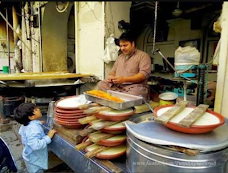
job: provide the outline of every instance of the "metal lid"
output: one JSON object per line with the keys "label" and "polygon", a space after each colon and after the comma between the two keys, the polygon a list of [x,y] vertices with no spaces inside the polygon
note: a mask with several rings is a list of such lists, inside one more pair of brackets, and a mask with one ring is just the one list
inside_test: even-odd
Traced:
{"label": "metal lid", "polygon": [[128,121],[125,123],[127,131],[127,132],[131,134],[138,139],[143,141],[146,142],[158,145],[169,145],[183,147],[191,149],[196,149],[201,151],[202,152],[217,151],[225,148],[228,147],[228,136],[226,133],[228,130],[228,119],[226,119],[226,123],[223,125],[208,133],[195,135],[193,134],[189,134],[181,133],[171,130],[163,125],[150,120],[149,122],[147,119],[151,117],[151,113],[146,113],[148,114],[143,114],[142,116],[130,119],[133,121]]}

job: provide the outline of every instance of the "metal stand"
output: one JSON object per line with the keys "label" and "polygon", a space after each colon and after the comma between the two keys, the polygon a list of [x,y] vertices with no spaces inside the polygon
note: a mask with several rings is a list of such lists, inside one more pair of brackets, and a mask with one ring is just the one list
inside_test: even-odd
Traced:
{"label": "metal stand", "polygon": [[200,104],[204,104],[204,92],[205,86],[204,88],[205,84],[205,74],[206,66],[204,65],[199,65],[198,74],[198,81],[197,96],[197,101],[196,105],[198,106]]}
{"label": "metal stand", "polygon": [[183,87],[184,97],[184,101],[187,101],[187,82],[185,81],[183,81]]}

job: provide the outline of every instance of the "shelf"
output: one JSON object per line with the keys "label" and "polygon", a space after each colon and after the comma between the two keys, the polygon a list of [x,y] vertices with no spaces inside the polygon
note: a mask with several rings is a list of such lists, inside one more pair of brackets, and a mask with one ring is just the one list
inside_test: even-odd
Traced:
{"label": "shelf", "polygon": [[6,74],[0,74],[0,80],[4,81],[15,80],[36,80],[53,79],[60,79],[75,78],[88,77],[92,75],[88,74],[80,74],[64,72],[39,72],[35,73],[24,73]]}

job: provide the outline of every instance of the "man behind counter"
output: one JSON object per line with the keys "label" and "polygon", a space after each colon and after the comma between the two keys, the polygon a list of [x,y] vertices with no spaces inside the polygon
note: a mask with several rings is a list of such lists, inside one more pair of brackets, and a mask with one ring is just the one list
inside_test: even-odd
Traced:
{"label": "man behind counter", "polygon": [[98,82],[98,89],[105,91],[108,90],[112,90],[122,92],[129,94],[140,96],[140,95],[147,99],[148,101],[149,86],[147,83],[147,79],[149,78],[151,71],[151,61],[150,56],[146,53],[136,48],[136,44],[135,40],[133,36],[130,32],[124,32],[119,38],[119,43],[122,53],[117,59],[106,80]]}

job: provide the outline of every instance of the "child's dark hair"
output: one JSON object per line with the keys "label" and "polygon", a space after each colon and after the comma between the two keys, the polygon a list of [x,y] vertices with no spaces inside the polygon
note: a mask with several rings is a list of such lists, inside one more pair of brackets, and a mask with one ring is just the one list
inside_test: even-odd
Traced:
{"label": "child's dark hair", "polygon": [[134,35],[131,31],[126,32],[122,33],[120,37],[119,36],[119,41],[130,41],[131,43],[134,42],[136,43]]}
{"label": "child's dark hair", "polygon": [[34,110],[36,107],[36,105],[32,103],[23,103],[19,105],[14,111],[14,117],[17,122],[26,126],[31,120],[30,121],[29,116],[30,116],[34,115]]}

